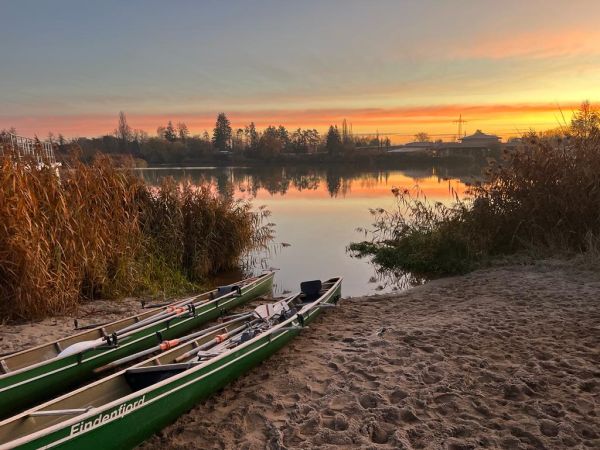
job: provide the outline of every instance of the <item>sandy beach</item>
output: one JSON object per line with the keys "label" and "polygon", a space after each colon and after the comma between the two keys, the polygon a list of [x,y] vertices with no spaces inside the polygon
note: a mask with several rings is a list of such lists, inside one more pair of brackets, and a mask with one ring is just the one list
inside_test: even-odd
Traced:
{"label": "sandy beach", "polygon": [[[562,262],[550,261],[531,265],[487,269],[464,276],[434,281],[401,293],[343,300],[336,309],[328,310],[293,343],[141,445],[143,449],[235,448],[242,449],[351,448],[428,448],[463,449],[486,448],[517,449],[600,448],[600,274]],[[3,326],[0,340],[3,351],[48,340],[72,328],[72,319],[51,319],[35,325]],[[99,320],[115,303],[98,302],[85,307],[78,313]],[[139,302],[118,303],[117,317],[138,307]]]}

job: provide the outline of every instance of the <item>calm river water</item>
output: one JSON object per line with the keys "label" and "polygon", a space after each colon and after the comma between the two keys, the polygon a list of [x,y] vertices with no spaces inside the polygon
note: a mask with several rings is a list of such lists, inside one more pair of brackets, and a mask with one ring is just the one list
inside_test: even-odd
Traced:
{"label": "calm river water", "polygon": [[453,190],[461,194],[465,189],[465,184],[481,174],[481,167],[452,167],[424,165],[419,167],[391,169],[373,169],[329,167],[310,168],[288,167],[229,167],[209,168],[205,167],[153,168],[139,170],[143,177],[153,185],[166,176],[182,179],[187,178],[197,183],[204,182],[212,183],[220,193],[231,192],[237,197],[251,200],[255,207],[265,205],[272,213],[270,220],[275,223],[276,238],[270,251],[253,256],[250,262],[250,270],[256,272],[271,268],[276,270],[276,293],[297,292],[300,281],[340,275],[344,277],[343,296],[356,296],[386,292],[407,287],[408,277],[378,273],[369,260],[352,258],[346,249],[350,242],[363,240],[365,235],[356,228],[368,228],[373,220],[368,209],[379,207],[394,209],[395,201],[391,191],[392,187],[411,188],[418,186],[431,201],[451,202]]}

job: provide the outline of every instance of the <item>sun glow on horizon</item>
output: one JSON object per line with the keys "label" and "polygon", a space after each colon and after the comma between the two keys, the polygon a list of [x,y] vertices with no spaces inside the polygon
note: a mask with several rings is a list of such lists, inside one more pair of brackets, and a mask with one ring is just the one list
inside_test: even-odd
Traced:
{"label": "sun glow on horizon", "polygon": [[[579,107],[580,103],[573,102],[569,104],[461,105],[410,107],[387,109],[374,108],[349,110],[275,111],[251,111],[226,113],[230,119],[234,130],[254,122],[259,130],[271,125],[282,125],[291,130],[299,128],[314,128],[323,134],[330,125],[340,125],[345,118],[355,135],[386,135],[395,143],[410,142],[416,133],[423,131],[436,138],[453,139],[457,132],[456,120],[460,114],[466,122],[463,126],[463,131],[468,134],[480,129],[507,138],[521,135],[529,130],[544,131],[568,124],[574,111]],[[16,127],[18,133],[45,138],[48,132],[60,133],[69,138],[80,137],[92,137],[110,134],[116,127],[117,113],[113,115],[88,115],[6,118],[0,116],[0,128]],[[217,113],[211,113],[161,115],[127,114],[128,123],[134,128],[142,130],[154,137],[157,127],[166,125],[168,121],[186,123],[192,135],[199,135],[206,131],[211,135]]]}

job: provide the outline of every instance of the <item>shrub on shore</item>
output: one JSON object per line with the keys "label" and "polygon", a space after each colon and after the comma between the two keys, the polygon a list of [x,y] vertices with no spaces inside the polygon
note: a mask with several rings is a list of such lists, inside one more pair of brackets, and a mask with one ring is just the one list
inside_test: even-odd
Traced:
{"label": "shrub on shore", "polygon": [[550,253],[561,252],[585,252],[597,248],[600,235],[600,116],[585,102],[574,117],[570,126],[552,135],[538,135],[534,133],[524,136],[522,145],[513,150],[505,150],[502,161],[491,161],[486,171],[486,180],[469,188],[467,199],[457,201],[452,205],[432,204],[406,190],[394,189],[394,193],[398,198],[398,209],[393,212],[374,210],[376,218],[370,241],[350,244],[350,250],[360,256],[373,255],[376,263],[388,268],[400,268],[420,274],[435,276],[460,273],[471,270],[490,258],[525,251]]}
{"label": "shrub on shore", "polygon": [[83,298],[114,298],[118,296],[163,291],[173,292],[190,289],[208,275],[235,266],[243,253],[267,242],[270,237],[270,227],[262,225],[261,214],[253,213],[248,204],[215,195],[206,187],[196,188],[187,183],[178,186],[171,180],[156,188],[148,186],[130,171],[116,168],[107,157],[98,157],[89,167],[74,160],[59,175],[51,168],[33,169],[31,164],[4,158],[0,163],[0,316],[7,318],[37,318],[70,310]]}

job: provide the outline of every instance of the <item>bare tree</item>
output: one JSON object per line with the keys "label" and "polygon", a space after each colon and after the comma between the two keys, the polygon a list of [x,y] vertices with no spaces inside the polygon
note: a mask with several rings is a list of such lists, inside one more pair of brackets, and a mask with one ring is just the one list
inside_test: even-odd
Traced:
{"label": "bare tree", "polygon": [[424,132],[420,132],[414,135],[415,141],[420,142],[431,142],[431,139],[428,133]]}
{"label": "bare tree", "polygon": [[126,117],[124,112],[120,110],[119,117],[118,126],[115,134],[117,138],[121,143],[125,144],[131,141],[132,137],[132,128],[128,125]]}
{"label": "bare tree", "polygon": [[184,122],[180,122],[177,124],[177,128],[179,139],[182,141],[186,141],[189,136],[189,130],[187,126]]}

